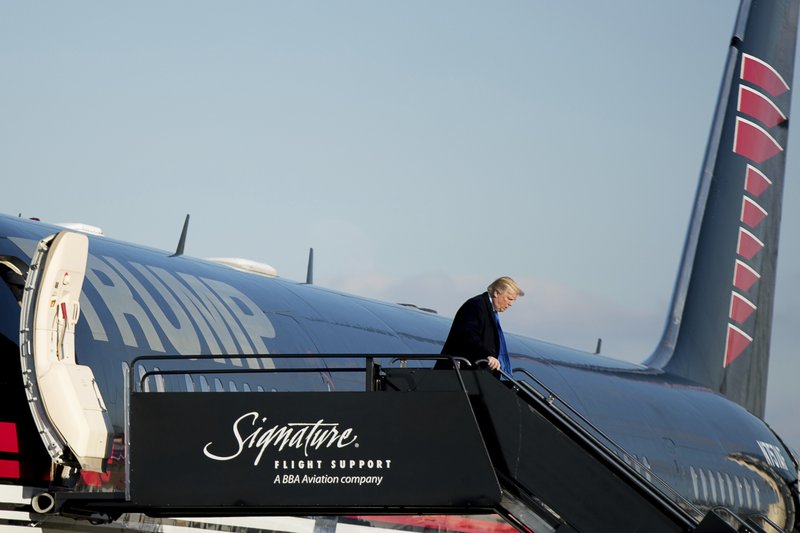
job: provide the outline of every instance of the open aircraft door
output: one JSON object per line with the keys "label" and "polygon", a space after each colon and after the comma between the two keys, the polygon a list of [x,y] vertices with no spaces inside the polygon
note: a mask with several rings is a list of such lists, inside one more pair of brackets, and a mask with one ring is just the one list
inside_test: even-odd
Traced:
{"label": "open aircraft door", "polygon": [[28,402],[38,429],[47,449],[55,463],[96,471],[102,471],[110,451],[112,426],[91,368],[76,363],[74,332],[80,313],[79,301],[88,259],[88,238],[83,234],[65,231],[39,241],[26,281],[21,313],[20,336],[21,364]]}

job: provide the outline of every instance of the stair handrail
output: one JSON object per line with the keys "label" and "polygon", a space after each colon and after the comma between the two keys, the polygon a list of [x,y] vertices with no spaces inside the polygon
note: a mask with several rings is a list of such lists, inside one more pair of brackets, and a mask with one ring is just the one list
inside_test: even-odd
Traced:
{"label": "stair handrail", "polygon": [[786,530],[779,526],[768,517],[762,513],[758,513],[749,515],[748,520],[752,522],[754,517],[761,520],[768,524],[770,527],[774,529],[780,533],[786,533]]}
{"label": "stair handrail", "polygon": [[[511,372],[520,372],[532,380],[539,386],[547,392],[546,396],[527,382],[518,380],[511,375],[501,370],[500,374],[514,384],[520,391],[537,400],[552,414],[582,436],[591,445],[623,469],[628,475],[632,475],[639,486],[671,503],[674,511],[678,512],[686,517],[692,517],[696,525],[703,517],[702,511],[663,480],[648,467],[640,462],[635,456],[629,453],[618,443],[585,417],[529,371],[523,368],[514,368]],[[596,434],[605,440],[607,444],[602,441],[575,420],[576,418],[589,427]],[[636,468],[626,462],[625,457],[652,478],[647,478]],[[574,418],[555,405],[556,401],[573,414]]]}
{"label": "stair handrail", "polygon": [[143,391],[146,380],[153,376],[187,375],[247,374],[268,373],[364,372],[372,359],[379,358],[385,359],[395,356],[392,362],[411,359],[424,361],[437,360],[449,360],[457,376],[461,389],[466,393],[466,386],[460,372],[461,364],[471,368],[472,364],[468,359],[462,357],[436,354],[426,355],[408,355],[363,353],[331,354],[285,354],[212,354],[178,355],[169,354],[157,355],[143,355],[134,357],[130,362],[129,367],[132,374],[137,365],[147,361],[178,361],[190,363],[219,360],[242,359],[250,360],[257,359],[364,359],[366,363],[365,367],[336,367],[302,368],[203,368],[163,369],[145,370],[138,380],[131,380],[129,384],[134,392],[138,383],[138,390]]}
{"label": "stair handrail", "polygon": [[[726,514],[741,526],[742,526],[746,529],[738,529],[738,531],[743,531],[749,533],[765,533],[764,529],[750,520],[745,520],[727,507],[723,506],[716,506],[712,508],[712,512],[716,513],[719,516]],[[783,530],[775,526],[778,530],[784,533]]]}

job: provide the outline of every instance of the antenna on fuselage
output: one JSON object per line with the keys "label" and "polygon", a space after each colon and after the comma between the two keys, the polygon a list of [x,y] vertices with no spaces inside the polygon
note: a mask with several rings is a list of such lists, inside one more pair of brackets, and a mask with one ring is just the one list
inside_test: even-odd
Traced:
{"label": "antenna on fuselage", "polygon": [[176,251],[171,257],[179,256],[183,255],[184,251],[185,243],[188,230],[188,227],[190,216],[191,215],[187,214],[185,220],[179,241]]}
{"label": "antenna on fuselage", "polygon": [[598,338],[597,341],[595,354],[600,354],[601,350],[602,342],[602,338]]}
{"label": "antenna on fuselage", "polygon": [[307,271],[306,284],[313,284],[313,262],[314,252],[313,248],[309,248],[309,253]]}

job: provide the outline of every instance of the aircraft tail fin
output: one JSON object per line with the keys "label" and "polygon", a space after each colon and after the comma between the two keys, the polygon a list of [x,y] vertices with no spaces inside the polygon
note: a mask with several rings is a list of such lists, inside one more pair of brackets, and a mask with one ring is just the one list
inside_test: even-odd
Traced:
{"label": "aircraft tail fin", "polygon": [[764,415],[781,208],[797,28],[799,0],[743,0],[732,39],[672,303],[664,334],[656,351],[644,364],[689,379],[718,391],[760,417]]}

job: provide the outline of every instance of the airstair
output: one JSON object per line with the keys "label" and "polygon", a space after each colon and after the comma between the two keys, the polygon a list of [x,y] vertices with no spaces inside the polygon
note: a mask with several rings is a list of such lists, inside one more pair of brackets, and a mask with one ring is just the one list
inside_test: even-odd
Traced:
{"label": "airstair", "polygon": [[[525,370],[499,380],[488,372],[468,369],[466,361],[449,371],[425,368],[435,356],[273,355],[278,368],[233,367],[218,356],[178,357],[147,356],[133,360],[128,376],[125,493],[84,493],[61,491],[45,496],[53,501],[46,511],[108,521],[123,513],[138,512],[153,516],[266,516],[499,514],[519,531],[534,532],[764,532],[762,528],[721,508],[703,514]],[[331,392],[272,392],[253,386],[265,373],[273,377],[283,373],[298,375],[360,374],[360,389]],[[214,387],[195,388],[197,382],[218,384]],[[307,363],[325,360],[323,368]],[[354,368],[353,360],[366,362]]]}

